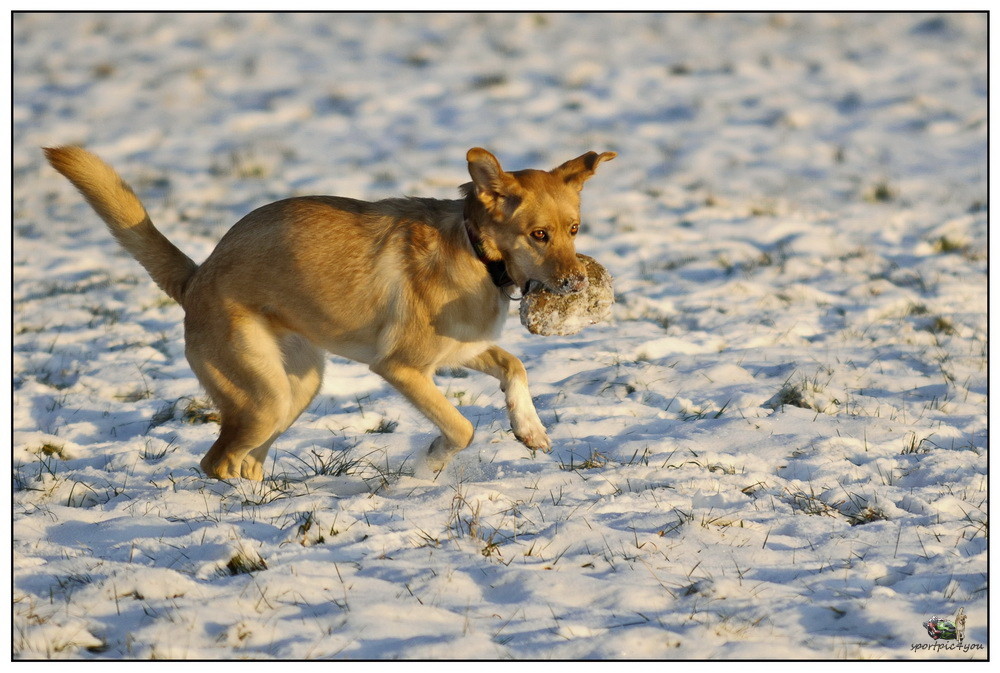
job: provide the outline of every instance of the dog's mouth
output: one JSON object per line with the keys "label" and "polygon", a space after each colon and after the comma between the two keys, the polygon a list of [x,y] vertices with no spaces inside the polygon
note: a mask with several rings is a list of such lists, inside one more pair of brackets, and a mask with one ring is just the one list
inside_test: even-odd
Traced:
{"label": "dog's mouth", "polygon": [[541,282],[533,279],[529,279],[521,289],[522,295],[526,296],[531,293],[545,289],[545,285]]}
{"label": "dog's mouth", "polygon": [[564,280],[558,283],[550,284],[534,279],[529,279],[522,289],[522,295],[526,296],[531,293],[543,290],[556,295],[568,295],[583,291],[587,288],[588,284],[586,277],[582,279],[578,279],[568,282]]}

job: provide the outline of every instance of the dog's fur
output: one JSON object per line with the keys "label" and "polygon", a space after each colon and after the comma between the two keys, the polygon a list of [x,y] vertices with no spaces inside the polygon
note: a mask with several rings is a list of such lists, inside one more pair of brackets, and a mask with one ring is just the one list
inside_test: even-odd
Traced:
{"label": "dog's fur", "polygon": [[77,146],[45,149],[50,164],[78,188],[122,246],[145,267],[156,283],[185,309],[186,354],[194,372],[220,410],[221,434],[200,463],[209,477],[262,479],[265,456],[272,442],[293,423],[319,390],[324,364],[322,349],[362,362],[387,380],[442,431],[428,451],[428,465],[438,471],[473,439],[473,427],[433,384],[432,375],[441,366],[465,366],[499,378],[515,437],[532,449],[548,449],[551,444],[530,397],[525,368],[519,359],[494,344],[508,312],[508,295],[492,280],[486,264],[503,262],[510,281],[524,291],[535,281],[560,294],[584,289],[587,278],[575,254],[574,238],[579,222],[579,192],[598,164],[617,155],[589,152],[550,171],[532,170],[505,172],[493,154],[479,147],[468,150],[467,159],[472,182],[462,187],[464,199],[399,198],[373,202],[326,196],[290,198],[258,208],[231,227],[205,262],[198,266],[159,232],[131,188],[102,160]]}

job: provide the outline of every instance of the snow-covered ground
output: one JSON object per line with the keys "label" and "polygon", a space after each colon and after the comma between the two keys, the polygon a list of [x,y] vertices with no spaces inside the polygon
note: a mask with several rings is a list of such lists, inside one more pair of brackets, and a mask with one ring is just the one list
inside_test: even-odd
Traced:
{"label": "snow-covered ground", "polygon": [[[987,19],[981,15],[67,15],[15,15],[13,22],[13,653],[20,658],[986,658],[987,654]],[[616,276],[614,320],[566,338],[530,336],[512,313],[501,343],[524,359],[554,450],[532,455],[510,433],[496,381],[460,370],[441,372],[437,383],[478,427],[476,440],[435,482],[413,475],[433,427],[366,367],[334,358],[319,398],[275,446],[263,483],[206,481],[196,467],[218,429],[183,355],[182,313],[116,245],[77,193],[42,160],[41,145],[83,143],[115,165],[141,194],[160,228],[196,260],[204,259],[226,229],[252,208],[288,195],[324,193],[371,199],[402,194],[455,198],[469,146],[487,146],[510,168],[549,167],[589,150],[619,152],[586,187],[580,251],[595,257]],[[936,650],[921,623],[962,609],[968,617],[964,646]]]}

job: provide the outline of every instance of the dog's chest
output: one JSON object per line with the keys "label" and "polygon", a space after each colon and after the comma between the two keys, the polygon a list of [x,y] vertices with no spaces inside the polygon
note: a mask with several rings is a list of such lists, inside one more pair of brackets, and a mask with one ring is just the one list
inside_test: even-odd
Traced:
{"label": "dog's chest", "polygon": [[450,347],[443,350],[441,364],[458,365],[468,361],[481,353],[498,340],[507,316],[510,301],[502,297],[494,306],[483,307],[478,314],[467,314],[452,322],[447,334]]}

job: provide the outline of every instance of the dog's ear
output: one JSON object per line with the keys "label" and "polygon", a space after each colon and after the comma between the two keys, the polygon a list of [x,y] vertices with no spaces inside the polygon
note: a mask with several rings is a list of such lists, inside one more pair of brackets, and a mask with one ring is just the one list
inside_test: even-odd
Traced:
{"label": "dog's ear", "polygon": [[614,152],[604,152],[600,154],[590,151],[555,168],[551,173],[572,185],[578,190],[582,190],[583,183],[593,175],[598,164],[604,161],[613,159],[618,155]]}
{"label": "dog's ear", "polygon": [[518,184],[515,178],[504,171],[495,156],[485,149],[476,147],[469,150],[467,156],[469,172],[472,179],[476,196],[488,211],[498,216],[505,214],[509,215],[521,201]]}

